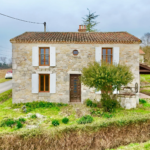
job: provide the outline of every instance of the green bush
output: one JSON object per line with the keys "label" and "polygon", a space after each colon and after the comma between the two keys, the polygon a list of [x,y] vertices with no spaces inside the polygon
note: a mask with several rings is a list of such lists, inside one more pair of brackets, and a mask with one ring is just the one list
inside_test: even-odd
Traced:
{"label": "green bush", "polygon": [[0,94],[0,102],[3,102],[10,98],[12,98],[12,89],[9,90]]}
{"label": "green bush", "polygon": [[65,124],[67,124],[69,121],[70,120],[66,117],[62,119],[62,122]]}
{"label": "green bush", "polygon": [[19,121],[18,120],[16,125],[17,129],[19,129],[23,127],[23,124]]}
{"label": "green bush", "polygon": [[103,116],[105,118],[112,118],[114,116],[111,114],[107,113],[103,113],[102,117]]}
{"label": "green bush", "polygon": [[113,112],[115,109],[120,107],[120,106],[119,102],[114,98],[116,97],[111,98],[110,96],[106,94],[101,94],[103,95],[101,99],[101,102],[103,107],[103,111],[106,112]]}
{"label": "green bush", "polygon": [[33,119],[37,118],[36,114],[32,114],[34,115],[31,115],[32,120]]}
{"label": "green bush", "polygon": [[55,119],[55,120],[52,121],[52,125],[54,126],[58,126],[59,125],[59,121]]}
{"label": "green bush", "polygon": [[88,99],[85,101],[86,105],[86,106],[93,107],[97,107],[97,104],[92,101],[93,100]]}
{"label": "green bush", "polygon": [[86,102],[86,106],[88,106],[92,107],[93,102],[91,101],[93,100],[87,99]]}
{"label": "green bush", "polygon": [[25,122],[25,119],[23,118],[19,118],[18,121],[23,122]]}
{"label": "green bush", "polygon": [[89,115],[87,115],[82,117],[76,122],[79,124],[84,124],[93,122],[93,117]]}
{"label": "green bush", "polygon": [[142,105],[143,104],[147,103],[146,100],[143,99],[139,99],[139,101]]}
{"label": "green bush", "polygon": [[12,127],[12,125],[13,125],[17,122],[13,119],[4,119],[4,121],[3,119],[0,125],[0,127],[8,126],[6,127]]}

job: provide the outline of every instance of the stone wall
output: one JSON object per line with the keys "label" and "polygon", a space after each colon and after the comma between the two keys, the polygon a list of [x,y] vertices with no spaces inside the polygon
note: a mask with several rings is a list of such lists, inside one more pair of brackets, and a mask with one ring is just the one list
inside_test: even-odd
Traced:
{"label": "stone wall", "polygon": [[[13,59],[13,103],[25,102],[29,102],[43,100],[51,102],[58,102],[69,103],[69,82],[70,74],[81,74],[81,69],[86,66],[90,62],[95,61],[95,47],[120,47],[120,63],[129,65],[135,77],[133,81],[129,86],[134,86],[136,81],[139,85],[139,44],[40,44],[34,43],[36,44],[24,43],[12,43]],[[31,80],[31,75],[34,73],[42,73],[40,72],[56,73],[56,93],[53,94],[49,93],[43,93],[33,94],[31,90],[32,89]],[[32,46],[50,47],[51,46],[56,48],[56,67],[50,67],[46,68],[42,67],[32,67]],[[100,94],[95,94],[94,89],[90,89],[82,85],[81,86],[81,102],[88,98],[100,100]],[[78,56],[74,56],[71,52],[76,48],[79,52]]]}

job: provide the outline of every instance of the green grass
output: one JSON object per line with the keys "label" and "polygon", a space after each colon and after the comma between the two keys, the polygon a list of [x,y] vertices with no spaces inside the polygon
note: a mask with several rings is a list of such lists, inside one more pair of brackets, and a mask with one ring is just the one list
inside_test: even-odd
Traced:
{"label": "green grass", "polygon": [[148,141],[144,143],[132,143],[126,146],[121,146],[115,149],[109,149],[112,150],[150,150],[150,141]]}
{"label": "green grass", "polygon": [[1,78],[0,81],[0,83],[6,82],[10,80],[11,80],[13,79],[9,79]]}
{"label": "green grass", "polygon": [[12,97],[12,89],[9,90],[2,93],[0,93],[0,103],[1,103],[7,100]]}
{"label": "green grass", "polygon": [[140,80],[141,82],[150,83],[150,75],[148,74],[141,74],[140,76]]}

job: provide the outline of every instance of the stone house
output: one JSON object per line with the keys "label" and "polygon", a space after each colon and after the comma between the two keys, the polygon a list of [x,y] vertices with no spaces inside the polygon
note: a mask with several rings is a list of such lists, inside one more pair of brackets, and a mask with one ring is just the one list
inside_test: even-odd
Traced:
{"label": "stone house", "polygon": [[[126,64],[131,66],[131,69],[134,75],[134,79],[130,86],[135,86],[135,82],[139,84],[139,45],[141,42],[141,40],[134,36],[126,32],[86,32],[85,26],[80,26],[78,32],[26,32],[9,40],[12,44],[13,76],[13,103],[27,102],[38,101],[42,100],[52,102],[61,102],[65,103],[76,102],[80,102],[82,103],[88,98],[100,100],[100,96],[101,92],[96,92],[95,89],[90,89],[78,82],[79,78],[82,74],[81,71],[82,67],[86,67],[89,62],[96,61],[100,62],[102,59],[110,63],[121,63]],[[128,99],[126,102],[130,108],[136,107],[136,101],[138,98],[138,94],[134,100],[133,104]]]}

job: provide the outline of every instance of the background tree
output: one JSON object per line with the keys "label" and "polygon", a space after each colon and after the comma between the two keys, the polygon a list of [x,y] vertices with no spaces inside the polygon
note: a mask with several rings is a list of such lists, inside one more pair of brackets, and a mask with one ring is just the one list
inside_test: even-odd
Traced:
{"label": "background tree", "polygon": [[6,64],[6,57],[0,57],[0,61],[4,62],[2,63],[5,64]]}
{"label": "background tree", "polygon": [[141,38],[142,42],[143,45],[146,46],[150,46],[150,33],[145,33],[143,37]]}
{"label": "background tree", "polygon": [[94,27],[100,22],[96,22],[95,19],[100,15],[95,15],[95,12],[93,13],[92,14],[88,8],[89,13],[90,14],[86,15],[85,19],[83,16],[82,20],[83,18],[83,22],[86,26],[86,30],[89,32],[93,32],[98,30],[94,29]]}
{"label": "background tree", "polygon": [[[102,92],[102,99],[101,99],[103,107],[107,105],[109,105],[109,106],[104,108],[106,108],[106,111],[110,111],[110,107],[112,107],[117,101],[117,95],[114,95],[113,92],[115,89],[120,90],[122,85],[123,86],[124,86],[131,82],[133,79],[133,75],[128,66],[119,64],[117,65],[113,65],[103,62],[101,62],[101,66],[99,63],[95,62],[89,64],[88,67],[84,67],[82,70],[82,74],[81,81],[84,85],[89,87],[90,88],[94,88],[98,91],[101,90]],[[116,101],[114,104],[114,100]]]}

